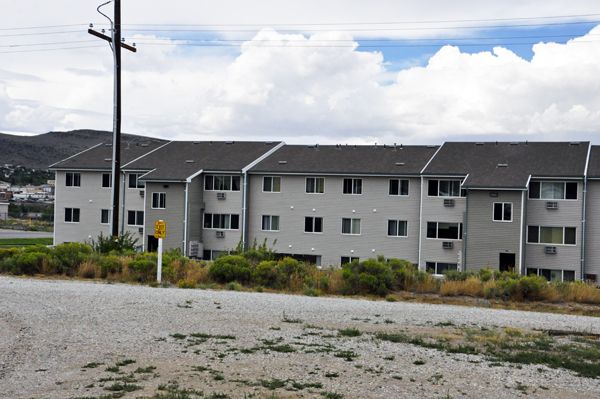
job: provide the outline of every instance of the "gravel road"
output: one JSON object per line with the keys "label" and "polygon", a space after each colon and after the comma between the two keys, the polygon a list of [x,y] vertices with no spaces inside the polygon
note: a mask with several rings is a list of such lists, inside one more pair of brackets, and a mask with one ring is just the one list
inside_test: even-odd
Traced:
{"label": "gravel road", "polygon": [[[600,380],[579,377],[568,371],[537,365],[493,365],[481,355],[453,354],[412,345],[373,339],[372,332],[383,331],[391,333],[435,330],[442,325],[495,329],[507,327],[527,331],[543,329],[583,330],[600,334],[600,318],[467,307],[335,298],[319,298],[279,294],[165,288],[96,282],[26,279],[0,276],[0,398],[68,398],[106,395],[113,380],[129,375],[140,390],[124,394],[126,398],[154,395],[160,385],[175,381],[182,387],[204,391],[207,396],[217,391],[232,397],[323,398],[321,392],[340,393],[345,398],[511,398],[520,396],[546,398],[600,398]],[[357,337],[339,337],[337,329],[358,328],[363,334]],[[285,387],[271,391],[261,381],[285,380]],[[131,358],[136,363],[121,366],[116,373],[105,369]],[[346,350],[347,358],[334,356]]]}

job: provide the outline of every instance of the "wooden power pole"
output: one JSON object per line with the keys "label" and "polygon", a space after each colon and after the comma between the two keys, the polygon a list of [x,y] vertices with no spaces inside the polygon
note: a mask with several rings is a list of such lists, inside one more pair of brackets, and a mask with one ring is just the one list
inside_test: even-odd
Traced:
{"label": "wooden power pole", "polygon": [[99,12],[111,21],[111,37],[105,35],[92,29],[88,29],[88,33],[108,41],[111,45],[114,57],[114,97],[113,124],[112,187],[112,212],[111,235],[116,238],[119,234],[119,207],[120,177],[121,173],[120,169],[121,125],[121,46],[135,53],[137,48],[122,43],[121,37],[121,25],[120,0],[114,0],[114,27],[113,21],[99,10],[102,6],[110,3],[110,0],[97,8]]}

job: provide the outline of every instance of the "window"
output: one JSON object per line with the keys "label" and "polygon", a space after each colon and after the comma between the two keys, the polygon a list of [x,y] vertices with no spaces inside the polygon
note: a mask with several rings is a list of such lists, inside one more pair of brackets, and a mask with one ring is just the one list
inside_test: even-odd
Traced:
{"label": "window", "polygon": [[493,203],[493,221],[508,222],[512,222],[512,203]]}
{"label": "window", "polygon": [[323,194],[324,192],[324,178],[320,178],[310,177],[306,179],[306,193],[315,194]]}
{"label": "window", "polygon": [[361,219],[342,218],[342,234],[360,235],[361,225]]}
{"label": "window", "polygon": [[204,228],[211,229],[230,229],[235,230],[239,229],[239,214],[216,214],[204,213]]}
{"label": "window", "polygon": [[240,176],[218,175],[205,175],[205,190],[212,191],[240,191]]}
{"label": "window", "polygon": [[274,177],[266,176],[264,177],[263,178],[263,192],[280,192],[281,188],[281,177]]}
{"label": "window", "polygon": [[571,270],[557,270],[547,269],[527,268],[526,272],[528,276],[533,275],[537,275],[545,277],[549,281],[575,281],[575,272]]}
{"label": "window", "polygon": [[353,179],[351,178],[344,178],[343,181],[343,194],[354,195],[358,195],[362,194],[362,179],[360,178]]}
{"label": "window", "polygon": [[153,192],[152,195],[152,202],[151,207],[154,209],[165,209],[166,207],[166,193],[161,193]]}
{"label": "window", "polygon": [[64,184],[68,187],[80,187],[81,185],[81,173],[67,172],[66,175],[66,184]]}
{"label": "window", "polygon": [[304,231],[308,233],[322,233],[323,231],[323,218],[321,217],[305,217],[305,229]]}
{"label": "window", "polygon": [[102,176],[101,187],[104,188],[111,188],[112,186],[112,173],[103,173]]}
{"label": "window", "polygon": [[133,189],[144,188],[146,184],[138,179],[142,176],[142,174],[138,174],[132,173],[134,174],[129,174],[128,179],[128,188]]}
{"label": "window", "polygon": [[352,257],[342,256],[341,259],[341,265],[344,265],[355,261],[359,261],[359,258],[357,257]]}
{"label": "window", "polygon": [[390,179],[389,182],[389,195],[393,195],[408,196],[409,194],[409,180],[407,179]]}
{"label": "window", "polygon": [[101,224],[109,224],[110,222],[110,210],[108,209],[102,209],[101,212]]}
{"label": "window", "polygon": [[454,263],[432,262],[426,262],[426,269],[428,272],[432,272],[435,274],[443,274],[445,271],[458,270],[458,264]]}
{"label": "window", "polygon": [[427,238],[448,239],[462,239],[462,223],[456,223],[434,222],[427,222]]}
{"label": "window", "polygon": [[576,245],[576,228],[572,227],[552,227],[532,226],[528,226],[527,242],[532,243],[568,245]]}
{"label": "window", "polygon": [[79,223],[80,221],[80,209],[78,208],[65,208],[65,217],[64,221],[70,223]]}
{"label": "window", "polygon": [[142,226],[144,225],[144,212],[142,211],[130,211],[132,210],[128,211],[127,220],[127,224],[129,225]]}
{"label": "window", "polygon": [[578,182],[530,182],[529,193],[529,199],[558,199],[577,200]]}
{"label": "window", "polygon": [[262,218],[262,230],[265,231],[279,231],[279,216],[267,215],[263,215]]}
{"label": "window", "polygon": [[408,223],[407,221],[397,220],[388,220],[388,236],[392,236],[407,237],[407,227]]}
{"label": "window", "polygon": [[428,180],[428,196],[453,197],[466,197],[466,190],[460,188],[461,184],[461,180]]}

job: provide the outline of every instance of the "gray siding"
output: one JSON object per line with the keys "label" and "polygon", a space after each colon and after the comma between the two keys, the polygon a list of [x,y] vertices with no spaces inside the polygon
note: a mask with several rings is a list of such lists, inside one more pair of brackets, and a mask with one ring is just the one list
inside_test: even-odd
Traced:
{"label": "gray siding", "polygon": [[[522,191],[469,190],[468,195],[467,233],[466,270],[472,270],[477,271],[488,267],[492,270],[499,270],[499,253],[510,253],[515,254],[515,270],[519,270],[519,260],[521,229],[521,215]],[[493,203],[512,203],[512,222],[499,221],[493,221]],[[491,197],[490,192],[497,193],[498,197]]]}
{"label": "gray siding", "polygon": [[[459,256],[463,251],[463,240],[433,239],[427,238],[427,222],[449,222],[453,223],[458,222],[463,223],[466,206],[466,198],[460,197],[452,197],[455,201],[455,205],[451,207],[444,205],[444,199],[450,197],[428,197],[428,182],[430,179],[437,180],[453,180],[450,178],[424,178],[422,190],[423,200],[423,210],[421,234],[422,234],[421,253],[421,263],[419,266],[421,270],[425,270],[425,266],[426,262],[436,262],[459,263]],[[452,249],[446,249],[442,248],[442,241],[453,241],[454,244]]]}
{"label": "gray siding", "polygon": [[[239,191],[212,191],[214,190],[203,191],[203,199],[205,206],[200,222],[202,227],[202,234],[204,250],[214,250],[221,251],[235,249],[238,245],[240,241],[242,232],[242,219],[243,181],[241,181],[242,189]],[[240,228],[235,230],[215,229],[205,229],[203,226],[204,213],[217,214],[238,214],[240,217]],[[217,192],[225,193],[227,199],[221,200],[217,199]],[[216,231],[223,231],[226,237],[220,238],[216,237]],[[204,186],[204,175],[199,179],[203,190]],[[235,175],[224,173],[215,173],[211,175]]]}
{"label": "gray siding", "polygon": [[[281,175],[281,193],[263,193],[262,175],[250,175],[249,205],[251,210],[249,220],[249,242],[251,246],[255,238],[260,245],[266,237],[270,247],[276,238],[278,242],[273,247],[279,253],[322,256],[321,265],[339,265],[342,256],[359,257],[361,261],[379,255],[383,255],[388,258],[400,258],[416,263],[418,258],[419,194],[420,178],[409,178],[409,196],[388,196],[389,184],[389,177],[362,177],[362,195],[342,195],[343,176],[325,176],[313,175],[309,177],[325,177],[324,194],[306,194],[305,189],[305,175]],[[408,237],[388,237],[387,232],[387,220],[408,220]],[[361,235],[341,235],[342,218],[361,218]],[[304,233],[305,217],[323,217],[323,233]],[[280,217],[280,231],[262,231],[262,215],[275,215]]]}
{"label": "gray siding", "polygon": [[600,180],[588,180],[587,193],[586,216],[586,233],[585,274],[596,274],[600,279]]}
{"label": "gray siding", "polygon": [[[144,243],[147,247],[148,241],[148,236],[154,236],[155,222],[161,220],[166,221],[166,237],[163,241],[163,251],[173,248],[180,248],[183,252],[184,206],[185,183],[154,183],[146,182],[145,205],[146,212],[145,217],[145,233],[146,235]],[[152,192],[162,193],[166,193],[166,209],[152,209]]]}
{"label": "gray siding", "polygon": [[195,177],[188,186],[188,241],[202,241],[202,213],[204,209],[203,196],[203,176]]}
{"label": "gray siding", "polygon": [[[130,231],[133,235],[133,237],[138,239],[138,245],[145,247],[146,244],[145,239],[145,231],[139,232],[140,228],[144,228],[146,218],[146,214],[144,212],[144,225],[140,226],[128,225],[128,211],[145,211],[145,189],[141,188],[130,189],[128,186],[128,173],[123,176],[124,180],[122,183],[120,196],[125,198],[123,213],[121,217],[124,221],[123,225],[124,227],[124,231]],[[144,193],[144,196],[140,195],[140,191]],[[151,234],[153,234],[153,230],[152,228]]]}
{"label": "gray siding", "polygon": [[[546,202],[549,200],[526,199],[527,209],[527,213],[526,226],[565,227],[574,227],[577,229],[576,236],[576,245],[552,245],[557,247],[557,254],[545,254],[545,246],[551,244],[526,244],[527,257],[525,267],[530,268],[558,269],[563,270],[572,270],[576,271],[575,278],[580,280],[581,250],[582,205],[583,191],[583,184],[579,180],[578,189],[578,200],[551,200],[558,202],[558,209],[546,209]],[[559,178],[551,181],[561,181]]]}
{"label": "gray siding", "polygon": [[[96,240],[101,232],[105,235],[110,235],[110,224],[101,224],[101,209],[111,209],[111,188],[101,188],[102,172],[81,172],[81,187],[65,187],[66,171],[56,171],[56,189],[54,239],[54,246],[66,242],[88,242],[92,239]],[[80,208],[80,223],[65,223],[65,208]]]}

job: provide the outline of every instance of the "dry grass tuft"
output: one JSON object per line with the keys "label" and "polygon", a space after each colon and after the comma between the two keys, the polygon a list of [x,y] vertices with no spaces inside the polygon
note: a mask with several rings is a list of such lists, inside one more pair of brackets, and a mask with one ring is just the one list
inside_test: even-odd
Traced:
{"label": "dry grass tuft", "polygon": [[600,290],[592,285],[573,283],[560,288],[560,295],[557,290],[553,290],[556,294],[561,296],[564,300],[582,303],[596,304],[600,304]]}
{"label": "dry grass tuft", "polygon": [[81,278],[87,278],[92,279],[96,277],[96,276],[100,276],[101,272],[100,265],[96,264],[93,260],[88,259],[81,263],[78,268],[77,275]]}
{"label": "dry grass tuft", "polygon": [[[444,281],[441,286],[439,293],[443,296],[454,296],[463,295],[476,296],[478,297],[483,296],[484,286],[478,276],[473,276],[463,281]],[[493,286],[496,282],[491,282]]]}

